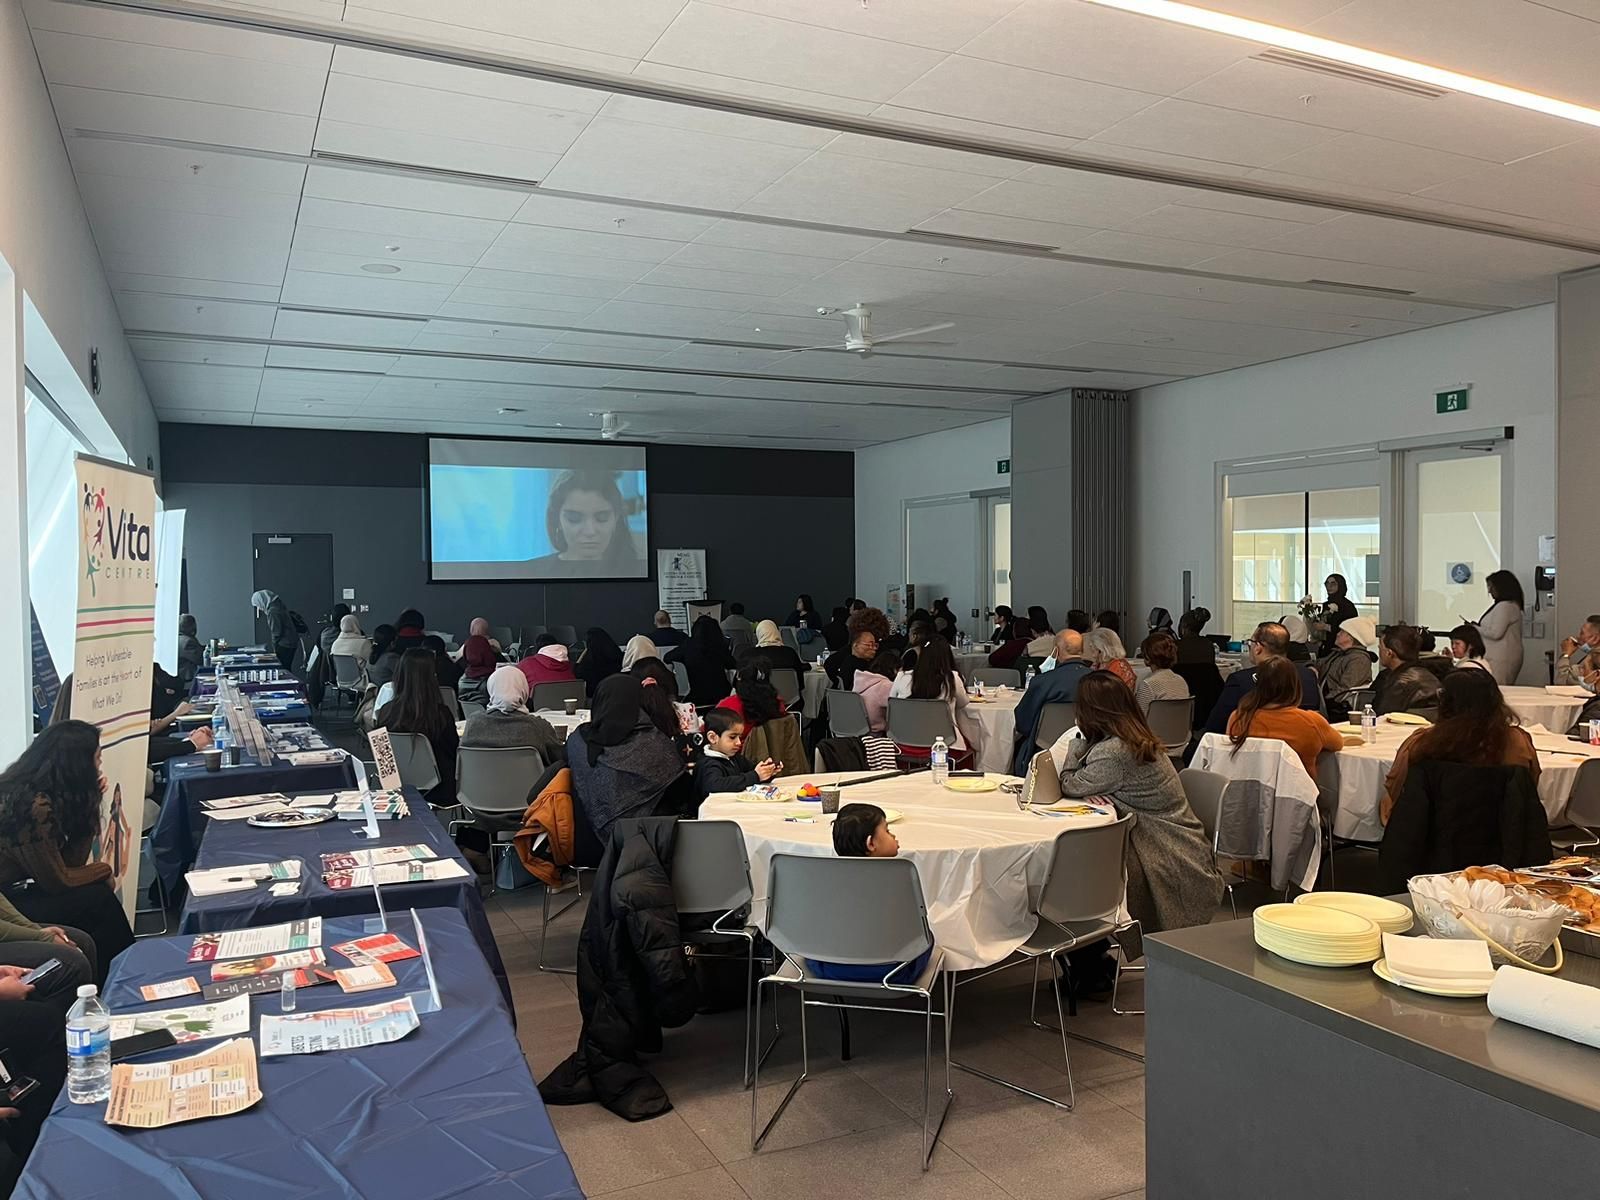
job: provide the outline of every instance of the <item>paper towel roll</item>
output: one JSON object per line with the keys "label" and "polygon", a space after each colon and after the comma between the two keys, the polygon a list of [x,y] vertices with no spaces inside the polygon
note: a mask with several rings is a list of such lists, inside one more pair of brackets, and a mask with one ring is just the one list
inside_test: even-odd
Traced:
{"label": "paper towel roll", "polygon": [[1600,1048],[1600,989],[1536,973],[1514,966],[1503,966],[1498,969],[1487,999],[1488,1007],[1494,1016],[1584,1044]]}

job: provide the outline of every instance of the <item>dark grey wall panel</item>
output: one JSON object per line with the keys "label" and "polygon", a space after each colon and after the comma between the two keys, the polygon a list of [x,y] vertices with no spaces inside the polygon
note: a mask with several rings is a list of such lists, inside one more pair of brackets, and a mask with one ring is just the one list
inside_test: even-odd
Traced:
{"label": "dark grey wall panel", "polygon": [[[333,536],[336,589],[352,588],[373,611],[362,619],[368,629],[408,606],[420,607],[432,628],[462,631],[473,616],[484,615],[496,624],[600,624],[619,638],[647,629],[657,605],[656,582],[429,583],[424,551],[423,446],[420,437],[164,425],[165,505],[187,509],[185,545],[189,607],[199,621],[201,636],[248,640],[251,623],[251,534],[329,533]],[[854,590],[854,513],[852,455],[739,448],[649,447],[652,548],[705,547],[712,595],[745,602],[752,615],[785,616],[797,591],[811,591],[819,607],[835,605]],[[730,480],[750,486],[748,493],[729,493]]]}

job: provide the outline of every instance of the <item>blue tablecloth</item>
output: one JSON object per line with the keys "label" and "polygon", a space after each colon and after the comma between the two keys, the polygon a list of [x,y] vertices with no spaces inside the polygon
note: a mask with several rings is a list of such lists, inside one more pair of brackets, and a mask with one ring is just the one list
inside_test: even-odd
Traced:
{"label": "blue tablecloth", "polygon": [[[310,723],[314,712],[304,698],[291,701],[280,709],[258,707],[264,704],[275,704],[280,702],[257,698],[256,715],[263,725],[270,725],[290,723]],[[186,733],[198,727],[210,725],[211,717],[208,712],[179,718],[178,723],[181,732]]]}
{"label": "blue tablecloth", "polygon": [[[106,1126],[103,1104],[71,1105],[63,1090],[13,1195],[28,1200],[333,1200],[471,1197],[475,1200],[582,1200],[576,1177],[553,1131],[497,990],[469,929],[457,913],[444,909],[419,910],[441,992],[442,1010],[421,1015],[421,1027],[397,1042],[352,1050],[259,1059],[261,1101],[241,1114],[147,1131]],[[172,1006],[171,1000],[145,1006],[138,998],[138,986],[194,973],[186,960],[191,937],[141,940],[114,964],[106,993],[112,1011]],[[346,996],[333,983],[298,991],[299,1011],[371,1004],[427,988],[420,958],[392,963],[399,988]],[[365,934],[360,918],[324,923],[324,944],[331,945]],[[252,997],[253,1037],[258,1046],[259,1016],[279,1011],[274,992]],[[391,918],[391,929],[413,946],[417,940],[408,912]],[[150,1053],[136,1062],[185,1057],[214,1043]]]}
{"label": "blue tablecloth", "polygon": [[244,765],[225,767],[217,772],[207,772],[199,755],[177,757],[166,763],[167,783],[157,821],[150,834],[150,847],[155,869],[169,896],[176,896],[184,873],[194,860],[195,846],[202,822],[200,801],[268,792],[302,792],[331,791],[355,787],[356,777],[349,758],[338,763],[295,766],[279,758],[268,766]]}
{"label": "blue tablecloth", "polygon": [[455,859],[466,871],[464,877],[384,886],[384,905],[392,912],[409,908],[450,908],[460,913],[475,937],[510,1006],[512,999],[502,959],[489,924],[472,867],[464,861],[440,821],[415,789],[405,791],[412,813],[404,819],[379,821],[381,837],[375,844],[355,834],[365,823],[341,820],[295,829],[271,829],[252,826],[243,820],[217,821],[203,817],[202,841],[194,866],[207,868],[294,859],[302,861],[301,888],[296,895],[274,896],[265,883],[248,892],[234,892],[208,897],[188,896],[180,920],[179,932],[191,934],[274,924],[316,915],[326,919],[377,912],[371,888],[332,890],[321,879],[321,854],[380,846],[429,845],[439,859]]}
{"label": "blue tablecloth", "polygon": [[[305,691],[299,680],[292,676],[286,676],[277,679],[256,681],[235,681],[238,689],[241,693],[252,694],[267,692],[295,692],[303,696]],[[207,698],[216,691],[215,677],[205,677],[197,676],[192,685],[190,695],[194,698]]]}

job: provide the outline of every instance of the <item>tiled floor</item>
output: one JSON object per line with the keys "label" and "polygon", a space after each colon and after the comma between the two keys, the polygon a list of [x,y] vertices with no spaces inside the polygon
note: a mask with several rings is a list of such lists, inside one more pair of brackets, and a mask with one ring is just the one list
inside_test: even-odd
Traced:
{"label": "tiled floor", "polygon": [[[796,1200],[920,1196],[969,1199],[973,1193],[1086,1200],[1144,1196],[1143,1064],[1077,1040],[1070,1047],[1077,1106],[1067,1113],[957,1070],[952,1080],[956,1096],[928,1174],[918,1169],[922,1025],[917,1019],[869,1013],[851,1014],[853,1058],[840,1062],[838,1022],[831,1012],[813,1010],[809,1026],[812,1074],[759,1153],[750,1152],[750,1093],[741,1087],[742,1011],[697,1017],[682,1029],[667,1031],[665,1049],[648,1064],[673,1100],[674,1111],[652,1121],[630,1124],[597,1105],[550,1109],[556,1129],[588,1196],[661,1200]],[[534,1075],[540,1079],[573,1050],[580,1027],[574,979],[536,969],[541,893],[532,888],[489,898],[490,919],[511,979],[522,1045]],[[1058,1037],[1027,1025],[1028,973],[1025,968],[961,990],[952,1056],[1055,1097],[1068,1094]],[[782,1010],[786,1032],[763,1069],[761,1098],[763,1122],[800,1068],[797,1009],[791,999]],[[1084,1003],[1070,1030],[1142,1053],[1143,1017],[1114,1015],[1104,1000]],[[547,950],[552,963],[573,962],[582,909],[576,908],[552,924]],[[1124,1006],[1142,1006],[1143,982],[1130,974],[1120,999]]]}

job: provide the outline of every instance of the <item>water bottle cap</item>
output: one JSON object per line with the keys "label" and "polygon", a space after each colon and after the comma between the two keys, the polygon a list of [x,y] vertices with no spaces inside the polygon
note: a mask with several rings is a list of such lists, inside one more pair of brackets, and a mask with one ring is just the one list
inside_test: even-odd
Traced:
{"label": "water bottle cap", "polygon": [[91,998],[97,996],[97,986],[93,984],[85,984],[79,986],[76,993],[79,998]]}

